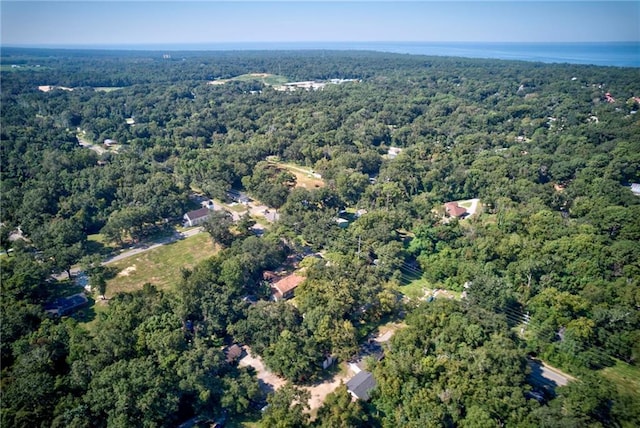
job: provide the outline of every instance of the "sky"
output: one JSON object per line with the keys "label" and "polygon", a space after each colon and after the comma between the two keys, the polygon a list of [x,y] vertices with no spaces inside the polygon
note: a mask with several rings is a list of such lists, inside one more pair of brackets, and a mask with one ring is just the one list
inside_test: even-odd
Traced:
{"label": "sky", "polygon": [[1,0],[0,5],[0,41],[3,46],[32,45],[42,46],[53,45],[112,45],[226,43],[251,42],[385,42],[404,41],[435,42],[585,42],[640,41],[640,1],[531,1],[527,0],[497,1],[348,1],[154,1],[35,1]]}

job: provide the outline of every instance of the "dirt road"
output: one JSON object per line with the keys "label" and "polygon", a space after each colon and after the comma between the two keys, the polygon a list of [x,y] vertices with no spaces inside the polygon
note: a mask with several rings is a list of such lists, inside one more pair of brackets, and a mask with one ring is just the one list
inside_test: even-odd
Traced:
{"label": "dirt road", "polygon": [[76,137],[80,145],[95,151],[98,155],[101,155],[106,152],[106,150],[98,145],[92,143],[83,139],[83,138],[78,135]]}

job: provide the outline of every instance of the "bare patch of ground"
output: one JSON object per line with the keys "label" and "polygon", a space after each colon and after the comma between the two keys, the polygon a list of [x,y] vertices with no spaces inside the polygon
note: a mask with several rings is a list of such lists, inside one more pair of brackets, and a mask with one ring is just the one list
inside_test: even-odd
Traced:
{"label": "bare patch of ground", "polygon": [[346,383],[350,377],[344,370],[331,378],[315,385],[303,388],[310,392],[311,396],[309,402],[310,412],[321,407],[327,395],[336,390],[342,383]]}
{"label": "bare patch of ground", "polygon": [[242,347],[246,351],[246,355],[238,362],[240,367],[252,366],[256,371],[256,375],[260,382],[261,386],[265,392],[271,392],[275,391],[286,384],[286,380],[274,374],[267,369],[260,357],[251,355],[251,349],[247,346]]}
{"label": "bare patch of ground", "polygon": [[[251,349],[247,346],[242,347],[246,351],[246,355],[238,362],[240,367],[252,366],[256,371],[256,375],[264,392],[270,393],[275,391],[287,383],[287,381],[271,372],[266,368],[261,358],[256,355],[251,355]],[[310,392],[309,411],[315,410],[321,407],[327,395],[334,391],[339,387],[341,383],[345,383],[350,377],[346,370],[342,370],[341,372],[328,379],[310,386],[301,387]]]}
{"label": "bare patch of ground", "polygon": [[132,273],[136,271],[137,269],[135,265],[133,265],[126,268],[118,273],[118,276],[128,276]]}

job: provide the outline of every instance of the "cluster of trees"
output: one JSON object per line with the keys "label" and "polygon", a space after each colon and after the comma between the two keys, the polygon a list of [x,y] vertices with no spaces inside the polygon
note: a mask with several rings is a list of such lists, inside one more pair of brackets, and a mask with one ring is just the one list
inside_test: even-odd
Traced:
{"label": "cluster of trees", "polygon": [[590,374],[579,381],[557,389],[557,396],[549,405],[541,406],[537,401],[526,398],[530,387],[526,382],[527,365],[523,351],[507,327],[506,318],[476,306],[471,306],[451,301],[436,301],[417,307],[406,319],[407,327],[394,336],[385,358],[375,369],[378,388],[372,402],[382,415],[382,426],[434,427],[445,426],[483,427],[500,425],[513,426],[607,426],[626,420],[631,410],[638,407],[628,397],[620,396],[611,384]]}
{"label": "cluster of trees", "polygon": [[[120,294],[110,300],[108,312],[101,315],[90,332],[70,318],[59,321],[44,319],[29,332],[9,343],[16,335],[4,335],[7,323],[15,324],[16,320],[3,319],[3,397],[2,424],[9,426],[173,426],[195,414],[216,415],[223,411],[233,414],[245,414],[253,402],[262,399],[257,380],[250,370],[238,368],[227,363],[219,343],[207,338],[190,335],[175,308],[174,300],[148,284],[143,290],[129,294]],[[11,347],[12,361],[6,361],[5,344]],[[32,317],[37,318],[40,314],[32,308]]]}
{"label": "cluster of trees", "polygon": [[[326,354],[348,360],[378,321],[407,312],[407,329],[399,333],[375,373],[380,385],[371,405],[350,404],[341,388],[318,413],[317,426],[478,425],[484,424],[585,426],[638,420],[640,412],[593,371],[621,361],[636,368],[640,354],[640,263],[638,256],[640,200],[628,190],[629,183],[640,182],[637,101],[640,92],[635,69],[411,56],[363,52],[315,52],[177,53],[167,60],[156,52],[87,52],[2,49],[3,62],[37,66],[2,73],[0,133],[2,203],[0,245],[11,252],[1,259],[2,314],[3,422],[16,426],[53,422],[57,426],[173,424],[195,414],[244,413],[261,398],[252,373],[227,364],[219,349],[234,339],[251,345],[271,369],[295,383],[315,379]],[[41,305],[56,293],[48,274],[67,271],[93,250],[87,236],[99,232],[115,243],[134,242],[164,227],[189,208],[188,194],[195,189],[222,200],[230,189],[242,189],[279,212],[281,218],[263,238],[251,237],[249,217],[236,224],[219,212],[204,226],[224,250],[191,270],[186,270],[172,293],[152,289],[116,297],[90,331],[70,320],[45,320]],[[298,290],[295,304],[261,301],[252,306],[242,300],[247,294],[268,300],[262,271],[279,267],[290,252],[300,253],[312,248],[325,256],[303,260],[306,278]],[[579,375],[582,382],[569,385],[543,407],[525,398],[525,355],[530,352]],[[278,92],[258,81],[230,81],[221,85],[207,85],[211,79],[261,72],[285,75],[292,80],[351,78],[362,80],[314,91]],[[403,284],[418,277],[436,287],[468,292],[465,305],[404,306],[399,295]],[[286,426],[308,426],[302,392],[291,385],[272,397],[262,419],[266,427],[287,419]],[[295,177],[277,166],[269,156],[306,166],[321,174],[327,186],[311,189],[295,187]],[[469,220],[442,222],[442,203],[462,198],[480,198],[480,212]],[[77,144],[78,129],[90,140],[117,139],[121,150],[100,155]],[[105,274],[96,260],[90,262],[96,288],[104,286]],[[511,337],[507,328],[528,321],[522,337]],[[9,241],[9,233],[19,227],[26,240]],[[74,88],[37,91],[43,83]],[[346,230],[337,226],[338,215],[352,220]],[[389,146],[403,149],[396,157],[386,156]],[[611,92],[620,102],[606,103],[604,93]],[[119,87],[107,92],[93,89],[102,86]]]}

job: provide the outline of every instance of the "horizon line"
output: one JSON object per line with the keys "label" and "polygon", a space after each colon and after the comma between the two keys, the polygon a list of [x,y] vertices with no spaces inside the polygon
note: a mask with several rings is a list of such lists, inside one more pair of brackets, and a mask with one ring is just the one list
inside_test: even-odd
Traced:
{"label": "horizon line", "polygon": [[418,44],[511,44],[540,44],[544,45],[563,44],[640,44],[640,40],[631,41],[629,40],[618,40],[604,41],[600,40],[588,41],[457,41],[453,40],[449,41],[417,40],[378,40],[356,41],[352,40],[330,41],[314,40],[316,41],[285,41],[281,40],[269,41],[260,40],[262,41],[212,41],[190,42],[142,42],[120,43],[89,43],[85,44],[77,43],[9,43],[5,44],[0,41],[0,47],[5,48],[17,48],[70,49],[79,48],[112,49],[117,47],[126,48],[154,47],[158,48],[165,47],[188,46],[223,45],[271,45],[280,44],[284,45],[357,44],[393,44],[397,43]]}

